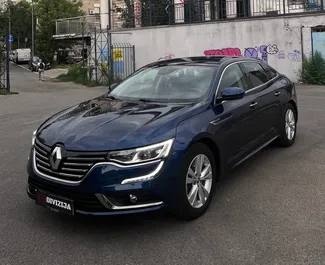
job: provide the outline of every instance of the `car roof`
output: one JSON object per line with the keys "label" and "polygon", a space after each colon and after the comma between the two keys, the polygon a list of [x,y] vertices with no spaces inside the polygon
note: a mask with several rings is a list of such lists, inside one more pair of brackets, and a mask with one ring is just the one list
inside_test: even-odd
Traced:
{"label": "car roof", "polygon": [[218,67],[222,64],[229,64],[233,62],[240,61],[259,61],[259,59],[249,58],[241,56],[196,56],[194,57],[183,57],[164,60],[151,63],[146,65],[145,67],[156,67],[168,65],[198,65],[213,66]]}

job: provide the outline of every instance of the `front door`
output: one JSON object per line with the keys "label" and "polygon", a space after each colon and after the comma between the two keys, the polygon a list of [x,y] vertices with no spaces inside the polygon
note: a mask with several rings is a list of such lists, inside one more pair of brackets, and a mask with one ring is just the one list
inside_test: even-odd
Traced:
{"label": "front door", "polygon": [[278,90],[277,89],[278,85],[275,77],[269,76],[265,70],[260,63],[256,62],[245,62],[241,64],[251,84],[252,88],[247,91],[247,95],[254,94],[256,97],[256,117],[255,119],[256,123],[254,127],[256,128],[256,139],[252,144],[252,148],[262,144],[274,137],[275,137],[276,131],[278,118],[281,113],[280,108],[280,104],[277,97]]}
{"label": "front door", "polygon": [[[226,162],[229,164],[234,164],[244,157],[247,151],[247,148],[257,135],[255,126],[256,124],[256,110],[255,106],[257,95],[252,93],[249,95],[245,95],[243,99],[224,101],[214,106],[216,115],[216,119],[212,123],[215,127],[215,132],[214,130],[215,137],[222,139],[222,149],[225,155]],[[222,74],[220,84],[217,92],[219,97],[223,89],[229,87],[239,87],[249,91],[250,86],[248,81],[241,69],[238,63],[234,63],[226,68]]]}

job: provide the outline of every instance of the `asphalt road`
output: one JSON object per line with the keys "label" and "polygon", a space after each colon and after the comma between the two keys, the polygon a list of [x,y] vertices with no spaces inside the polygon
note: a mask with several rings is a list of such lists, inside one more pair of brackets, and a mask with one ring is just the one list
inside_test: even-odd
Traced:
{"label": "asphalt road", "polygon": [[298,88],[300,114],[297,139],[295,145],[290,148],[284,149],[269,147],[240,167],[226,179],[219,183],[216,193],[209,210],[203,217],[191,222],[183,222],[163,213],[103,218],[70,217],[56,214],[36,205],[27,196],[25,190],[27,179],[25,167],[33,130],[48,116],[67,106],[101,94],[105,90],[101,88],[81,88],[75,85],[37,81],[37,75],[12,65],[12,90],[20,92],[20,95],[0,96],[0,258],[0,265],[33,264],[88,264],[140,265],[165,264],[275,264],[279,265],[324,264],[325,256],[325,140],[325,88],[315,87]]}
{"label": "asphalt road", "polygon": [[[46,70],[44,73],[44,77],[47,78],[54,78],[60,75],[61,74],[65,74],[67,72],[67,68],[63,67],[64,68],[58,68]],[[17,65],[13,63],[11,64],[13,65],[22,68],[27,69],[25,70],[30,71],[28,68],[28,64],[26,63]],[[37,75],[37,79],[38,77],[38,72],[33,72],[33,74],[35,75],[35,79]]]}

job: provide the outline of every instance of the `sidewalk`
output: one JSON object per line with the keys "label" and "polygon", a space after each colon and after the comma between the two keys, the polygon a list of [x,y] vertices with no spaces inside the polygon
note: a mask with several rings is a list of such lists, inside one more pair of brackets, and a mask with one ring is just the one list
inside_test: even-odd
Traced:
{"label": "sidewalk", "polygon": [[57,77],[62,74],[66,74],[68,71],[68,69],[64,69],[56,68],[54,69],[46,70],[44,74],[44,76],[48,77],[52,79],[56,78]]}

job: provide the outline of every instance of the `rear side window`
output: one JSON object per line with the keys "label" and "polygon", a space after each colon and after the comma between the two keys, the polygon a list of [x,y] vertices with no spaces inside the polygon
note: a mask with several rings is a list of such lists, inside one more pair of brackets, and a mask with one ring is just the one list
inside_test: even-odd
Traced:
{"label": "rear side window", "polygon": [[262,66],[264,69],[267,75],[269,80],[270,80],[276,77],[277,76],[277,72],[268,65],[266,64],[262,64]]}
{"label": "rear side window", "polygon": [[243,89],[246,90],[250,89],[248,81],[242,71],[238,64],[235,64],[230,66],[225,70],[223,75],[222,76],[219,88],[219,91],[221,91],[225,88],[230,87],[238,87]]}
{"label": "rear side window", "polygon": [[259,63],[251,62],[244,62],[246,63],[242,63],[248,78],[250,81],[252,85],[252,88],[262,85],[267,82],[269,81],[268,75]]}

